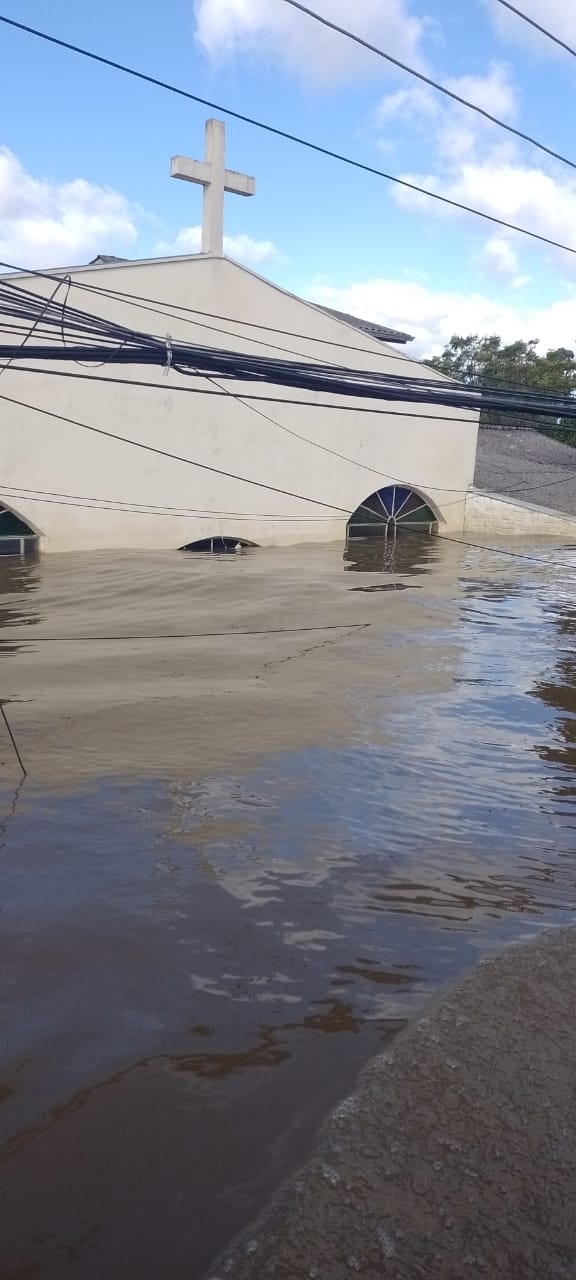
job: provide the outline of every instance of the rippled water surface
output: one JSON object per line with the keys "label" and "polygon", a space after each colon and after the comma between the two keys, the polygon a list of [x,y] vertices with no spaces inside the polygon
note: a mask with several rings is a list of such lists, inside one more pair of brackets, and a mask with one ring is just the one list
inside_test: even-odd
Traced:
{"label": "rippled water surface", "polygon": [[219,558],[176,555],[53,557],[34,564],[0,561],[0,651],[4,707],[29,773],[23,785],[5,728],[0,724],[1,987],[0,1190],[3,1217],[0,1280],[96,1280],[121,1274],[151,1280],[194,1280],[309,1151],[320,1119],[352,1086],[359,1070],[439,986],[467,970],[483,952],[573,917],[576,871],[576,549],[515,546],[516,556],[411,536],[394,544],[278,550]]}

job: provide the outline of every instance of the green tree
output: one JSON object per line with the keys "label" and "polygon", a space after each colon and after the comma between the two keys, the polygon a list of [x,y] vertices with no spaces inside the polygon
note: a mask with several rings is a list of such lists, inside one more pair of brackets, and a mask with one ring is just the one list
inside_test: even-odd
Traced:
{"label": "green tree", "polygon": [[[538,340],[519,341],[504,346],[500,336],[454,335],[442,354],[427,361],[428,366],[466,383],[483,384],[567,395],[576,395],[576,357],[573,350],[561,347],[540,355]],[[555,437],[576,446],[576,434],[566,428],[576,425],[572,420],[527,418],[525,422],[537,428],[544,428]],[[502,425],[517,420],[508,415],[487,411],[480,416],[483,425]]]}

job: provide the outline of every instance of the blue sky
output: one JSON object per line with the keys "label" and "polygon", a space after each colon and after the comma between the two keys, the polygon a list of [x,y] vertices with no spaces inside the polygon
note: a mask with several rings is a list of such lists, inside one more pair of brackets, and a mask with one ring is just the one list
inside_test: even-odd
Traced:
{"label": "blue sky", "polygon": [[[82,6],[61,0],[3,0],[2,12],[207,97],[396,174],[410,176],[464,201],[576,247],[576,173],[442,98],[276,0],[169,0],[165,7],[126,0]],[[235,121],[227,122],[229,165],[257,176],[255,200],[227,197],[225,222],[231,253],[292,290],[415,332],[421,350],[439,349],[453,331],[499,331],[507,338],[539,336],[545,345],[576,345],[576,256],[558,253],[464,215],[447,215],[430,201],[416,202],[379,178],[365,175]],[[201,190],[169,179],[170,154],[202,154],[205,109],[1,26],[0,257],[30,266],[66,266],[105,251],[131,257],[197,248]],[[491,0],[310,0],[310,6],[352,28],[407,62],[417,66],[576,161],[572,126],[576,62]],[[571,0],[523,0],[524,10],[576,45],[576,4]]]}

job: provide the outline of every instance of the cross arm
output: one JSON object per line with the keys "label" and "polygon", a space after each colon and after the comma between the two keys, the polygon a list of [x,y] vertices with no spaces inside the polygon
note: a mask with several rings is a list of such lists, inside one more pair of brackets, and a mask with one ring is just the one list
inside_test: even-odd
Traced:
{"label": "cross arm", "polygon": [[224,191],[247,197],[255,195],[255,178],[230,170],[224,170]]}
{"label": "cross arm", "polygon": [[175,156],[171,158],[171,177],[180,179],[207,186],[211,183],[213,177],[212,172],[212,166],[207,163],[199,161],[195,161],[182,156]]}

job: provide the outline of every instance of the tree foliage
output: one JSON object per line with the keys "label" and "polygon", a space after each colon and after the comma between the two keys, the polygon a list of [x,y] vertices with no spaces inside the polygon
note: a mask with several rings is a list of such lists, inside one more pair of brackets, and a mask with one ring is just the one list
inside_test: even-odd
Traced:
{"label": "tree foliage", "polygon": [[[576,395],[576,357],[573,350],[562,347],[540,354],[538,340],[519,341],[506,345],[498,335],[485,336],[471,335],[465,337],[454,335],[441,355],[425,362],[430,367],[466,383],[484,384],[568,395]],[[576,425],[568,420],[535,419],[527,418],[520,425],[533,424],[536,429],[546,426],[548,432],[558,438],[576,446],[576,433],[565,428]],[[481,417],[482,425],[518,425],[518,420],[506,415],[486,411]]]}

